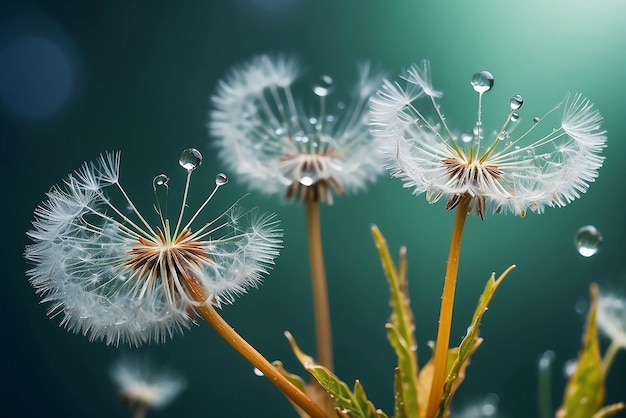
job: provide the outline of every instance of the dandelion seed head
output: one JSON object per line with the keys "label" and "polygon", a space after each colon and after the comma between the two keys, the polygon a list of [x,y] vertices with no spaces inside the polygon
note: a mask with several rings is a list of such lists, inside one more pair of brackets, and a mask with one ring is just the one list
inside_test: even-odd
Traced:
{"label": "dandelion seed head", "polygon": [[372,75],[370,63],[360,64],[358,80],[352,94],[353,99],[348,107],[331,99],[337,94],[334,81],[329,75],[322,75],[312,87],[310,97],[318,102],[310,112],[293,94],[292,85],[301,73],[296,60],[292,57],[261,55],[233,69],[217,86],[216,92],[211,98],[213,109],[210,113],[209,132],[214,137],[221,158],[238,176],[253,188],[268,194],[281,194],[289,199],[316,200],[332,203],[333,193],[340,195],[362,189],[380,173],[382,169],[368,126],[368,101],[380,83],[382,76]]}
{"label": "dandelion seed head", "polygon": [[449,128],[436,100],[442,95],[432,87],[429,63],[425,61],[421,66],[413,65],[396,81],[385,80],[375,96],[371,100],[371,125],[373,134],[379,139],[379,150],[391,175],[403,179],[405,187],[412,189],[415,194],[425,194],[428,201],[432,203],[444,198],[448,209],[455,208],[463,198],[471,199],[470,207],[483,218],[487,212],[511,212],[523,217],[529,209],[540,214],[546,207],[563,206],[580,197],[595,179],[604,159],[600,152],[606,145],[606,133],[601,127],[602,117],[589,101],[580,94],[567,94],[563,102],[541,117],[534,117],[528,129],[519,133],[525,100],[519,93],[512,96],[506,109],[508,115],[500,128],[487,135],[481,116],[483,95],[493,88],[493,76],[487,70],[476,73],[470,83],[478,95],[477,121],[471,130],[456,134]]}
{"label": "dandelion seed head", "polygon": [[[61,324],[70,330],[86,335],[90,340],[103,340],[108,344],[128,343],[137,346],[147,342],[163,342],[175,332],[181,332],[193,322],[197,304],[209,303],[219,307],[224,303],[232,303],[237,296],[258,285],[273,263],[281,244],[282,232],[274,215],[262,214],[255,210],[243,213],[237,203],[217,217],[207,220],[204,215],[205,208],[218,189],[225,184],[225,174],[218,175],[213,191],[193,215],[185,215],[186,201],[192,172],[201,164],[201,153],[190,148],[181,154],[181,166],[188,171],[182,206],[177,219],[169,219],[160,199],[166,199],[169,177],[161,173],[153,181],[159,225],[151,225],[124,190],[119,179],[120,153],[105,153],[95,162],[87,163],[47,193],[47,199],[35,210],[33,228],[27,234],[33,242],[25,248],[25,256],[34,266],[26,273],[31,283],[49,306],[49,316],[61,316]],[[206,291],[207,299],[199,301],[193,290],[195,283]],[[120,200],[132,210],[122,212],[115,203]]]}

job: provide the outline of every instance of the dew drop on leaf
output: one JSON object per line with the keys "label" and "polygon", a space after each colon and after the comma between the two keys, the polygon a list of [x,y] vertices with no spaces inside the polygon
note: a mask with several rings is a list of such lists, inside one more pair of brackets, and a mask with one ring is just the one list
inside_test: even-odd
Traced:
{"label": "dew drop on leaf", "polygon": [[591,225],[587,225],[580,228],[577,232],[575,236],[575,245],[577,250],[582,256],[586,257],[590,257],[597,253],[601,245],[602,241],[602,236],[599,230],[595,227]]}

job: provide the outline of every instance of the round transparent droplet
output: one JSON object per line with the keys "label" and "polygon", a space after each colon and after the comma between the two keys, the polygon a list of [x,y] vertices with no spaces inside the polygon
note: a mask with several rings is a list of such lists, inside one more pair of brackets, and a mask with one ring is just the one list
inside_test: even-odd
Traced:
{"label": "round transparent droplet", "polygon": [[311,186],[314,182],[314,178],[306,173],[303,173],[299,179],[300,184],[304,186]]}
{"label": "round transparent droplet", "polygon": [[216,175],[215,182],[217,186],[221,186],[227,183],[228,181],[228,180],[227,176],[223,173],[220,173]]}
{"label": "round transparent droplet", "polygon": [[259,377],[264,376],[264,373],[259,369],[255,367],[253,370],[254,374]]}
{"label": "round transparent droplet", "polygon": [[523,99],[521,95],[517,94],[510,98],[510,104],[511,110],[517,110],[522,107],[523,103]]}
{"label": "round transparent droplet", "polygon": [[193,148],[188,148],[183,151],[179,159],[179,164],[188,171],[192,171],[202,164],[202,154],[197,149]]}
{"label": "round transparent droplet", "polygon": [[535,124],[540,122],[541,118],[539,117],[535,117],[534,116],[533,121]]}
{"label": "round transparent droplet", "polygon": [[563,373],[566,378],[569,378],[575,371],[577,367],[577,363],[576,359],[573,358],[566,361],[563,366]]}
{"label": "round transparent droplet", "polygon": [[153,180],[153,188],[156,189],[162,187],[167,187],[168,185],[169,178],[167,175],[163,174],[158,174],[160,175],[155,176]]}
{"label": "round transparent droplet", "polygon": [[466,132],[465,132],[460,135],[461,142],[468,143],[472,141],[473,140],[473,136],[470,134]]}
{"label": "round transparent droplet", "polygon": [[575,236],[575,243],[577,251],[584,257],[590,257],[597,253],[601,245],[602,241],[602,236],[599,230],[595,227],[591,225],[587,225],[580,228],[577,232]]}
{"label": "round transparent droplet", "polygon": [[486,395],[479,409],[479,416],[484,417],[493,417],[497,415],[498,406],[499,398],[495,393],[491,393]]}
{"label": "round transparent droplet", "polygon": [[586,313],[588,309],[588,303],[586,299],[579,299],[575,304],[574,308],[576,313],[580,315],[582,315]]}
{"label": "round transparent droplet", "polygon": [[550,369],[553,361],[555,357],[555,353],[551,350],[547,350],[541,355],[538,362],[538,366],[540,370],[541,371],[545,371]]}
{"label": "round transparent droplet", "polygon": [[486,71],[481,71],[474,74],[471,81],[472,86],[475,91],[481,94],[488,91],[492,88],[494,84],[494,80],[493,76],[490,72]]}
{"label": "round transparent droplet", "polygon": [[325,97],[333,91],[333,80],[329,75],[324,75],[320,77],[317,83],[314,84],[313,89],[314,94],[320,97]]}
{"label": "round transparent droplet", "polygon": [[517,112],[513,112],[511,116],[511,122],[517,122],[519,119],[519,114]]}

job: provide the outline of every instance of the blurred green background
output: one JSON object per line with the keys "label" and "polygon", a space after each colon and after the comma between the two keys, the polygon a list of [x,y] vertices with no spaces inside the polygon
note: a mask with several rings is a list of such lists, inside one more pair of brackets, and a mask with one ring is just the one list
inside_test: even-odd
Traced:
{"label": "blurred green background", "polygon": [[[495,75],[495,88],[485,96],[484,115],[496,128],[504,117],[511,94],[523,94],[528,117],[549,109],[569,91],[585,93],[603,114],[609,138],[605,165],[587,194],[567,207],[521,218],[496,214],[483,221],[473,216],[468,220],[461,260],[452,342],[461,341],[483,284],[492,271],[500,272],[512,263],[518,266],[499,290],[482,324],[483,344],[473,358],[466,380],[453,402],[455,412],[493,392],[499,396],[499,411],[506,417],[536,417],[536,363],[543,351],[554,350],[553,399],[556,408],[564,390],[563,364],[577,354],[584,320],[584,308],[590,281],[626,295],[626,270],[624,266],[626,154],[624,116],[626,65],[626,2],[619,0],[442,1],[272,0],[198,1],[17,1],[0,2],[0,185],[3,191],[1,214],[7,229],[1,238],[3,266],[0,296],[1,371],[0,414],[5,417],[96,417],[131,416],[118,402],[108,369],[123,354],[150,357],[155,365],[174,369],[187,379],[188,387],[172,405],[147,416],[266,417],[295,416],[287,400],[204,323],[164,344],[137,349],[108,347],[58,328],[58,319],[50,320],[23,273],[28,267],[22,255],[33,211],[52,184],[104,150],[122,150],[122,182],[147,213],[152,209],[151,180],[157,173],[169,173],[171,190],[182,190],[184,178],[177,161],[181,149],[195,146],[206,156],[192,183],[192,198],[202,200],[206,192],[203,181],[226,168],[215,156],[206,128],[209,96],[228,68],[262,52],[292,52],[299,55],[305,69],[303,84],[327,73],[337,81],[337,94],[350,88],[357,62],[368,59],[395,78],[402,68],[422,59],[431,59],[434,87],[445,92],[441,104],[451,127],[469,128],[475,119],[476,97],[468,82],[475,71],[488,70]],[[426,342],[435,338],[440,296],[453,217],[441,204],[430,205],[385,175],[365,193],[336,199],[335,206],[322,208],[322,222],[333,323],[337,374],[350,384],[358,377],[375,405],[391,415],[394,357],[383,328],[389,313],[386,286],[368,228],[374,222],[381,228],[394,252],[403,244],[408,248],[410,289],[416,320],[421,364],[430,356]],[[303,375],[282,334],[290,329],[304,350],[313,353],[314,345],[303,208],[252,192],[243,203],[278,213],[285,230],[285,246],[269,279],[259,288],[223,309],[224,318],[270,359],[280,359],[293,371]],[[605,236],[601,250],[591,258],[580,257],[573,245],[575,230],[586,224],[594,224]],[[609,378],[607,402],[626,400],[626,353],[619,354]],[[217,196],[221,208],[250,190],[233,180]]]}

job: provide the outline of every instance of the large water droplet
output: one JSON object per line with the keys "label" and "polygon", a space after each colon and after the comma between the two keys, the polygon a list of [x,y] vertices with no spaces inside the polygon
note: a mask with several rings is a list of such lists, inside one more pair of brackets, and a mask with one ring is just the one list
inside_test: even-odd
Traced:
{"label": "large water droplet", "polygon": [[153,187],[156,191],[157,188],[163,187],[167,187],[168,185],[169,178],[167,175],[163,174],[158,174],[160,175],[155,176],[153,180]]}
{"label": "large water droplet", "polygon": [[321,97],[327,96],[329,94],[333,91],[333,80],[329,75],[324,75],[320,77],[317,83],[314,84],[313,89],[314,94]]}
{"label": "large water droplet", "polygon": [[475,91],[481,94],[488,91],[492,88],[494,84],[494,80],[493,76],[490,72],[486,71],[481,71],[474,74],[471,81],[472,86]]}
{"label": "large water droplet", "polygon": [[473,136],[470,134],[466,132],[465,132],[460,135],[461,142],[468,143],[472,141],[473,140]]}
{"label": "large water droplet", "polygon": [[522,107],[523,103],[523,99],[521,95],[517,94],[510,98],[510,104],[511,110],[517,110]]}
{"label": "large water droplet", "polygon": [[228,180],[227,176],[223,173],[220,173],[216,175],[215,182],[217,186],[221,186],[227,183],[228,181]]}
{"label": "large water droplet", "polygon": [[587,225],[580,228],[577,232],[575,238],[575,242],[576,248],[581,255],[585,257],[590,257],[594,255],[599,249],[601,245],[602,241],[602,236],[599,230],[595,227],[591,225]]}
{"label": "large water droplet", "polygon": [[193,148],[188,148],[183,151],[179,159],[179,164],[188,171],[192,171],[202,164],[202,154],[197,149]]}

